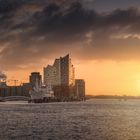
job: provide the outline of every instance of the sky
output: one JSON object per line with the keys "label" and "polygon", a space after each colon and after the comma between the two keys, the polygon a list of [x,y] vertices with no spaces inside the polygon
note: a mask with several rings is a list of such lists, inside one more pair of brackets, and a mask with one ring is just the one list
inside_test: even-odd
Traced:
{"label": "sky", "polygon": [[8,79],[9,85],[13,83],[10,79],[18,79],[20,84],[21,83],[28,81],[28,77],[31,71],[40,71],[42,74],[43,67],[53,63],[54,59],[67,54],[70,53],[74,65],[76,70],[76,78],[81,78],[86,80],[86,93],[96,95],[100,94],[125,95],[140,95],[140,20],[140,1],[136,0],[0,0],[0,70],[6,74]]}

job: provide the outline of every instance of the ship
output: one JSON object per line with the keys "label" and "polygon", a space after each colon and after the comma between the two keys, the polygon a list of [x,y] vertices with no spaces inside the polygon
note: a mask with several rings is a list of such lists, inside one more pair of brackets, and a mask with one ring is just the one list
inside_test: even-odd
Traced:
{"label": "ship", "polygon": [[51,84],[46,85],[38,84],[38,83],[37,79],[35,85],[29,92],[30,98],[31,98],[29,102],[47,102],[54,99],[54,90],[53,92]]}
{"label": "ship", "polygon": [[80,101],[85,101],[85,98],[69,97],[64,97],[58,98],[60,97],[55,97],[54,92],[52,88],[51,83],[50,83],[46,85],[39,84],[38,80],[36,80],[35,86],[29,91],[30,99],[28,102],[31,103],[43,103],[58,102],[65,102]]}

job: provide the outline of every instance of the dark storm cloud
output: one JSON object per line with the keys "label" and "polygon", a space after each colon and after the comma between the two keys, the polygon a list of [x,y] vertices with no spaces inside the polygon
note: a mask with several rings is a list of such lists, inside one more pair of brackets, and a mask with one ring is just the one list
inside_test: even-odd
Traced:
{"label": "dark storm cloud", "polygon": [[[102,29],[108,28],[110,29],[112,27],[117,26],[121,28],[129,26],[133,29],[134,27],[140,23],[140,15],[137,9],[132,8],[127,10],[122,10],[118,9],[114,11],[111,13],[104,15],[96,13],[94,10],[87,10],[82,7],[81,3],[77,2],[78,3],[73,3],[69,8],[65,10],[55,4],[52,4],[48,6],[41,12],[36,14],[35,18],[36,28],[38,33],[43,34],[54,33],[54,36],[61,37],[66,37],[70,35],[70,37],[74,35],[74,36],[79,35],[81,35],[77,37],[80,37],[86,33],[86,32],[99,30]],[[140,27],[137,27],[137,31],[139,31]],[[59,34],[65,35],[63,36],[59,36]]]}
{"label": "dark storm cloud", "polygon": [[82,0],[83,3],[86,8],[93,9],[93,8],[99,12],[110,11],[111,11],[118,8],[123,9],[127,9],[129,7],[138,7],[139,9],[140,1],[138,0]]}
{"label": "dark storm cloud", "polygon": [[137,8],[129,8],[125,10],[117,9],[109,13],[99,13],[92,9],[85,8],[84,4],[86,1],[81,2],[77,0],[71,1],[61,1],[53,0],[55,1],[35,0],[0,0],[0,46],[0,50],[1,66],[7,68],[13,65],[18,67],[20,63],[25,64],[30,64],[34,61],[38,62],[46,56],[54,55],[60,52],[64,52],[69,51],[73,53],[77,53],[75,56],[82,58],[95,59],[135,59],[139,58],[138,52],[140,49],[140,14]]}

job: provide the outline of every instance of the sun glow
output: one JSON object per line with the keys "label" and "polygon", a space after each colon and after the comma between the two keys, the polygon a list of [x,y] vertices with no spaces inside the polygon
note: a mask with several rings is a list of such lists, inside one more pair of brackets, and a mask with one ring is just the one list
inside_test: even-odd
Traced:
{"label": "sun glow", "polygon": [[140,66],[139,62],[130,61],[126,62],[104,61],[90,61],[90,62],[85,64],[81,64],[77,65],[77,73],[80,77],[81,74],[86,80],[87,86],[87,93],[100,94],[104,94],[123,95],[130,95],[135,96],[140,95],[140,80],[139,80],[136,80],[139,78],[140,79]]}
{"label": "sun glow", "polygon": [[[139,62],[129,61],[120,62],[112,61],[80,61],[80,62],[75,59],[73,59],[73,63],[76,69],[76,78],[80,78],[85,79],[86,85],[86,93],[89,94],[97,95],[101,94],[105,94],[110,95],[108,94],[117,95],[130,95],[135,96],[140,95],[140,64]],[[7,72],[8,80],[13,79],[18,80],[17,84],[20,84],[24,82],[28,82],[30,73],[33,71],[38,71],[42,73],[43,75],[42,70],[43,66],[45,66],[44,62],[40,64],[41,66],[36,68],[32,68],[25,70],[11,71]],[[12,85],[15,83],[12,81],[8,84]]]}

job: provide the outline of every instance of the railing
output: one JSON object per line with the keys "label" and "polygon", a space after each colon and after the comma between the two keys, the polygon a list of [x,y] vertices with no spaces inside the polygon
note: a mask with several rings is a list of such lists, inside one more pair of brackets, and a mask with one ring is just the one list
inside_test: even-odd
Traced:
{"label": "railing", "polygon": [[31,98],[30,97],[24,96],[9,96],[5,97],[0,97],[0,100],[3,101],[27,101]]}

